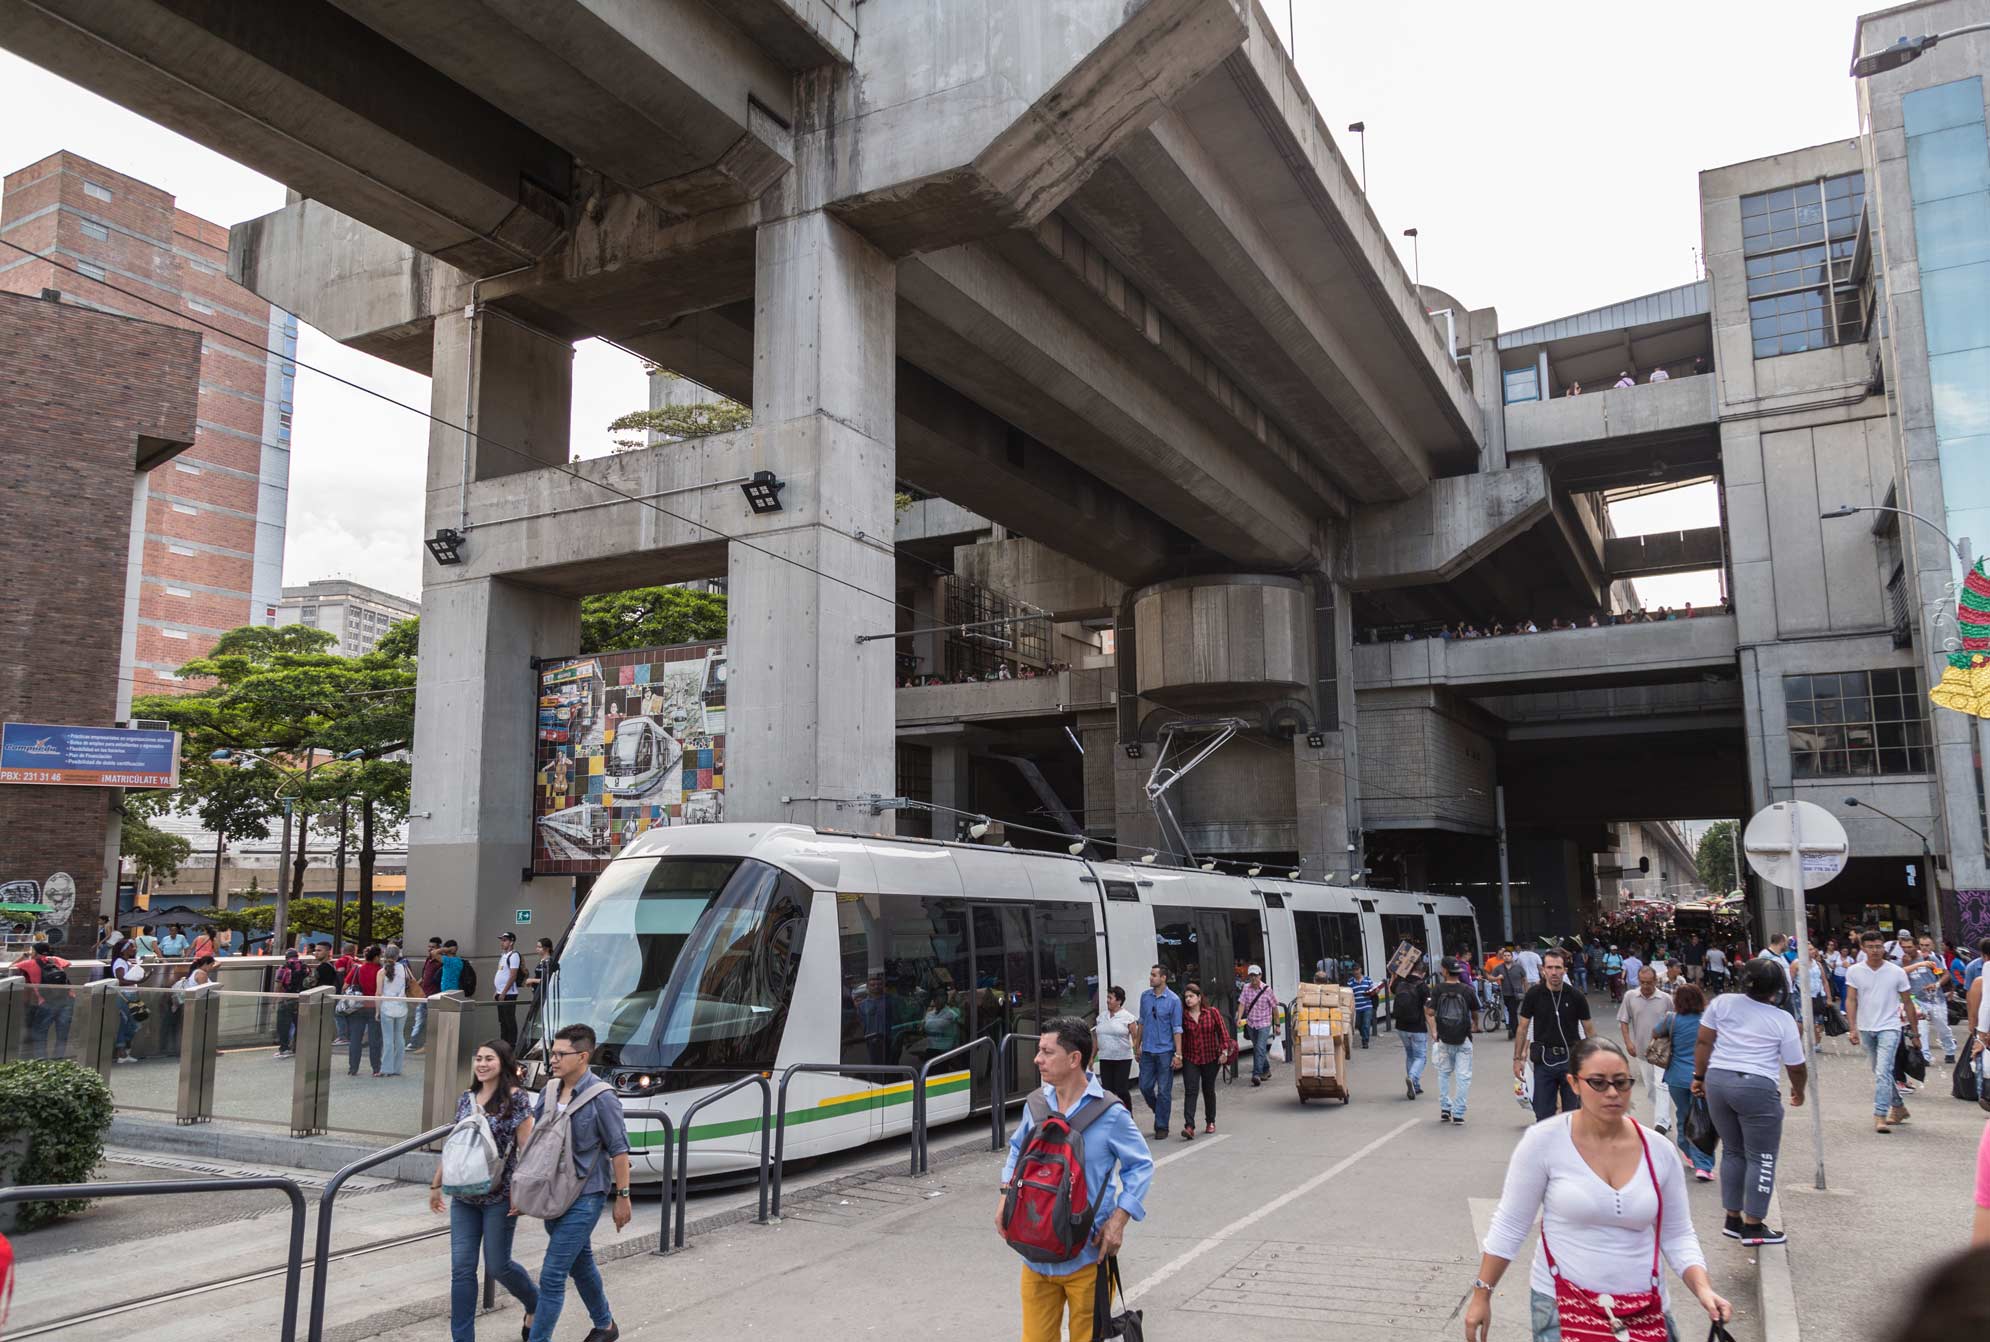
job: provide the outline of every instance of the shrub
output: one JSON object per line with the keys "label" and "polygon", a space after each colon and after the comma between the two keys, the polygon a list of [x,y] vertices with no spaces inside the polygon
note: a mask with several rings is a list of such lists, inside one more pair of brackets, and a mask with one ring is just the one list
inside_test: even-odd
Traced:
{"label": "shrub", "polygon": [[[29,1138],[29,1151],[16,1173],[16,1182],[24,1185],[86,1182],[100,1162],[113,1111],[111,1091],[98,1072],[67,1060],[26,1060],[0,1066],[0,1140],[24,1134]],[[21,1229],[33,1228],[65,1214],[81,1211],[87,1204],[80,1200],[21,1203],[18,1214]]]}

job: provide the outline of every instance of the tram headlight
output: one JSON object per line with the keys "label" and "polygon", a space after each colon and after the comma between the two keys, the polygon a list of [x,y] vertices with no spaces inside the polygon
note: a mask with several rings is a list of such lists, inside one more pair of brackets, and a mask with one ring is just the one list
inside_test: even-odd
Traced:
{"label": "tram headlight", "polygon": [[642,1072],[626,1072],[615,1075],[614,1084],[618,1093],[642,1096],[653,1094],[662,1088],[664,1079],[661,1074]]}

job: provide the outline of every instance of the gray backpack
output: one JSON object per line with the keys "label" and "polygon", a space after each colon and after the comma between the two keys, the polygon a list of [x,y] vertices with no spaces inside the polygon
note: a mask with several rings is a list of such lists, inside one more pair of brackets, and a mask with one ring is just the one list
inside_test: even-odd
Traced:
{"label": "gray backpack", "polygon": [[[530,1139],[518,1157],[511,1180],[511,1204],[521,1214],[549,1220],[563,1216],[580,1197],[582,1182],[572,1147],[571,1120],[577,1112],[613,1089],[604,1082],[570,1100],[564,1112],[548,1115],[542,1112]],[[541,1093],[541,1109],[545,1107],[545,1092]]]}

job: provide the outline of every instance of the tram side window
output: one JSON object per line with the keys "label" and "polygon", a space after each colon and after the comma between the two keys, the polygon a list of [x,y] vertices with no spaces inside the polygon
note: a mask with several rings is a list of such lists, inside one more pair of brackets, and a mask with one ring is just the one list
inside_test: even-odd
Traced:
{"label": "tram side window", "polygon": [[1072,1015],[1089,1021],[1097,1017],[1099,992],[1096,937],[1091,909],[1087,905],[1043,903],[1035,906],[1036,938],[1041,1021]]}
{"label": "tram side window", "polygon": [[1182,984],[1200,972],[1196,928],[1188,911],[1167,910],[1165,917],[1187,920],[1162,922],[1163,911],[1156,908],[1156,952],[1154,961],[1168,970],[1171,988],[1178,992]]}
{"label": "tram side window", "polygon": [[1248,970],[1249,965],[1257,963],[1265,972],[1265,982],[1270,983],[1271,966],[1267,958],[1260,916],[1254,912],[1233,912],[1229,915],[1230,933],[1234,956]]}
{"label": "tram side window", "polygon": [[1480,964],[1479,941],[1475,917],[1462,915],[1439,915],[1439,924],[1444,954],[1467,957],[1474,965]]}
{"label": "tram side window", "polygon": [[1351,913],[1300,913],[1293,914],[1298,931],[1298,950],[1302,977],[1309,981],[1324,967],[1335,981],[1345,980],[1350,962],[1356,969],[1366,969],[1366,958],[1360,935],[1358,916]]}
{"label": "tram side window", "polygon": [[968,982],[966,907],[962,901],[899,895],[867,895],[857,899],[843,898],[838,904],[842,954],[842,1061],[853,1064],[917,1066],[923,1059],[955,1047],[965,1039],[967,1005],[962,986]]}
{"label": "tram side window", "polygon": [[1380,921],[1384,954],[1392,961],[1398,947],[1406,941],[1417,947],[1420,952],[1428,953],[1426,924],[1422,915],[1405,915],[1381,914]]}

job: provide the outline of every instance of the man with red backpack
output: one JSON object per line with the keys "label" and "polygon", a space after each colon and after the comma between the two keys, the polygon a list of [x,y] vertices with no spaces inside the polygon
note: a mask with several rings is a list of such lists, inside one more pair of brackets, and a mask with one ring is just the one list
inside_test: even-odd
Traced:
{"label": "man with red backpack", "polygon": [[1144,1220],[1144,1200],[1151,1186],[1154,1161],[1131,1115],[1088,1070],[1093,1036],[1089,1022],[1068,1017],[1048,1021],[1033,1060],[1045,1084],[1029,1096],[1003,1171],[1003,1198],[995,1225],[1004,1238],[1025,1260],[1021,1276],[1022,1342],[1060,1342],[1068,1310],[1069,1342],[1091,1342],[1100,1264],[1116,1257],[1129,1220]]}

